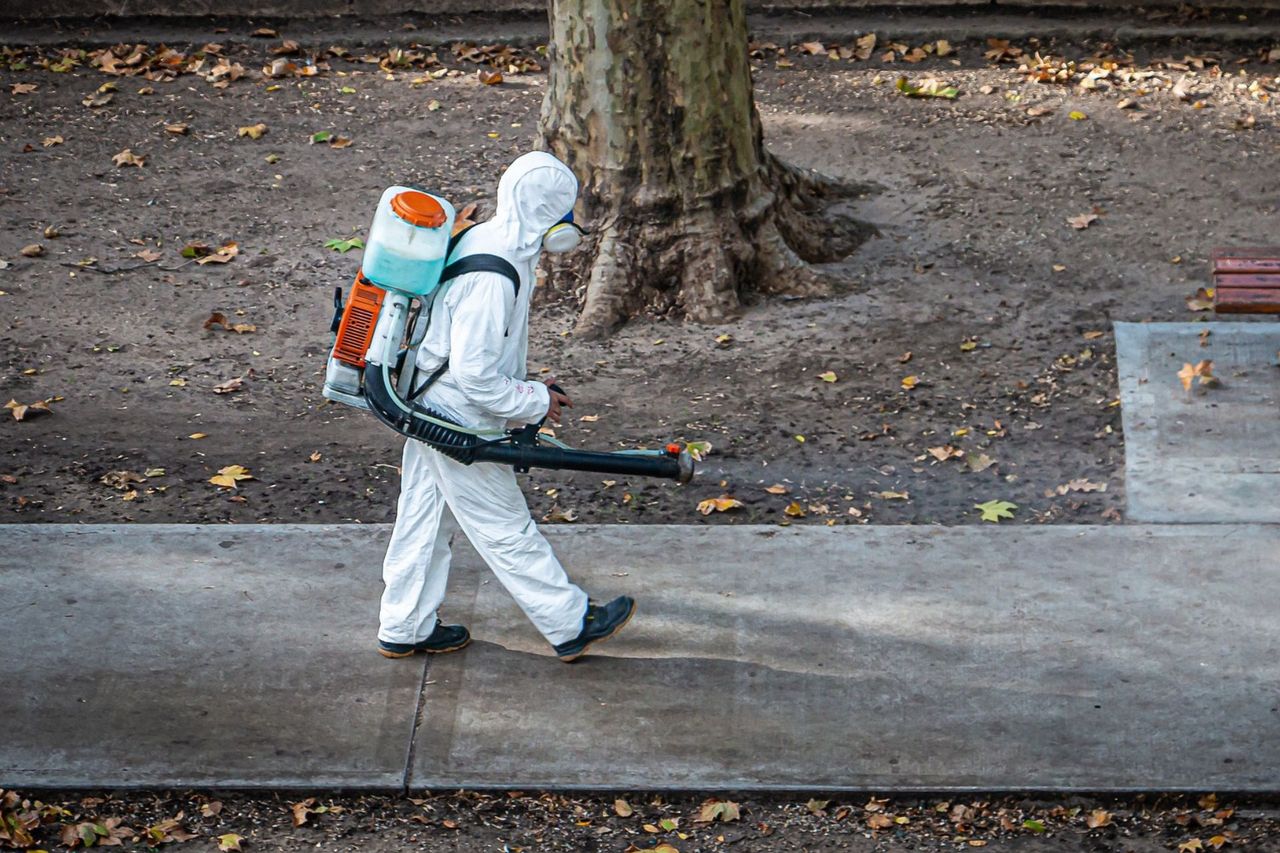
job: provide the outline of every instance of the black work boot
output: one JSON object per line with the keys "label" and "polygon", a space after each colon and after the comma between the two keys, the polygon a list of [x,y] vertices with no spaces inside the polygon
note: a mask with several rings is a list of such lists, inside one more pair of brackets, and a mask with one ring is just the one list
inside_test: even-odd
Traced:
{"label": "black work boot", "polygon": [[628,596],[621,596],[603,605],[589,603],[583,622],[583,630],[575,639],[553,646],[557,656],[566,663],[574,661],[583,655],[592,644],[608,639],[619,631],[630,621],[636,610],[636,602]]}
{"label": "black work boot", "polygon": [[379,640],[379,653],[388,658],[402,658],[409,657],[419,652],[430,654],[437,654],[455,651],[463,648],[470,643],[471,638],[467,628],[457,625],[444,625],[437,621],[435,628],[427,639],[411,644],[405,644]]}

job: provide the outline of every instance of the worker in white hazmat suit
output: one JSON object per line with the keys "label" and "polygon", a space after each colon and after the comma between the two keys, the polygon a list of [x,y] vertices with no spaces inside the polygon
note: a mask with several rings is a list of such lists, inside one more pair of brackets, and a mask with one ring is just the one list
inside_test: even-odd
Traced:
{"label": "worker in white hazmat suit", "polygon": [[[403,453],[402,483],[395,525],[383,565],[385,587],[380,610],[379,651],[386,657],[407,657],[417,652],[438,653],[460,649],[471,640],[466,627],[441,623],[438,618],[450,566],[450,538],[459,528],[563,661],[576,660],[592,644],[616,634],[634,614],[635,602],[626,596],[598,606],[570,580],[533,520],[511,466],[481,462],[464,465],[415,440],[407,440]],[[501,177],[494,217],[469,229],[462,237],[450,259],[484,252],[508,260],[518,273],[520,286],[493,271],[463,274],[435,292],[427,331],[415,359],[421,376],[444,370],[426,391],[423,404],[470,428],[500,430],[514,423],[559,422],[561,408],[572,405],[568,397],[543,382],[526,381],[529,305],[535,281],[535,267],[549,232],[562,227],[577,198],[578,182],[570,169],[549,153],[535,152],[518,157]]]}

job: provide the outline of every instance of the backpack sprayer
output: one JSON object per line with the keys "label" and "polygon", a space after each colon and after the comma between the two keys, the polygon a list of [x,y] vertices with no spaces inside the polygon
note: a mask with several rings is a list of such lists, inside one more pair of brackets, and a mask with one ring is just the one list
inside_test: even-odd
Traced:
{"label": "backpack sprayer", "polygon": [[451,236],[456,213],[449,201],[412,187],[394,186],[382,193],[362,262],[345,304],[341,287],[335,291],[334,346],[329,356],[323,393],[326,398],[366,410],[401,435],[421,441],[460,463],[491,462],[510,464],[521,474],[532,468],[562,469],[657,477],[688,483],[692,478],[695,466],[688,451],[673,443],[660,450],[589,451],[573,449],[540,432],[541,423],[505,431],[476,430],[457,424],[420,402],[421,396],[447,368],[447,361],[426,380],[414,385],[416,349],[426,335],[430,301],[441,286],[466,273],[485,271],[504,275],[519,289],[519,275],[505,258],[484,254],[465,255],[446,264],[464,231]]}

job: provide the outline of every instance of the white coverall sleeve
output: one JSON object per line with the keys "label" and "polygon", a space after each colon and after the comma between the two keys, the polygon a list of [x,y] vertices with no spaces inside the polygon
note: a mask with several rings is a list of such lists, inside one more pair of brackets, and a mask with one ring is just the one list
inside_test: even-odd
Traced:
{"label": "white coverall sleeve", "polygon": [[458,387],[472,403],[497,417],[524,423],[536,422],[548,411],[550,401],[549,390],[543,383],[528,381],[501,373],[499,367],[504,338],[515,307],[515,296],[511,282],[506,277],[492,273],[473,273],[455,283],[451,296],[456,300],[452,308],[450,328],[449,373]]}

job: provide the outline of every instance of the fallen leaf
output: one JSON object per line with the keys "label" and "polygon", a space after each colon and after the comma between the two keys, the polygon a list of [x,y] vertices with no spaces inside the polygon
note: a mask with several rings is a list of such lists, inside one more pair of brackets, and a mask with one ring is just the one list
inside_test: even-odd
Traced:
{"label": "fallen leaf", "polygon": [[162,253],[149,249],[144,249],[132,255],[148,263],[154,262],[158,260],[162,257]]}
{"label": "fallen leaf", "polygon": [[1212,310],[1214,306],[1214,288],[1209,288],[1199,287],[1195,294],[1186,298],[1186,305],[1189,310],[1199,312]]}
{"label": "fallen leaf", "polygon": [[316,798],[308,798],[302,801],[292,804],[290,808],[292,814],[293,826],[300,827],[304,825],[308,822],[310,815],[314,813],[313,808],[316,802]]}
{"label": "fallen leaf", "polygon": [[1184,363],[1183,367],[1177,374],[1185,390],[1190,391],[1193,383],[1198,379],[1200,385],[1211,387],[1219,383],[1212,373],[1213,365],[1212,360],[1202,360],[1196,364]]}
{"label": "fallen leaf", "polygon": [[982,520],[998,523],[1003,518],[1014,518],[1013,510],[1017,509],[1017,505],[1008,501],[995,499],[973,506],[980,511]]}
{"label": "fallen leaf", "polygon": [[898,363],[907,363],[911,361],[913,357],[913,353],[911,351],[907,351],[898,357]]}
{"label": "fallen leaf", "polygon": [[1046,831],[1046,827],[1042,821],[1038,819],[1027,819],[1023,821],[1022,826],[1026,829],[1038,834]]}
{"label": "fallen leaf", "polygon": [[1084,339],[1089,340],[1095,340],[1104,336],[1106,332],[1093,330],[1084,332],[1083,335]]}
{"label": "fallen leaf", "polygon": [[730,801],[724,801],[712,798],[702,802],[696,822],[709,823],[719,820],[724,823],[740,819],[740,809],[737,803]]}
{"label": "fallen leaf", "polygon": [[52,413],[47,400],[36,401],[29,404],[19,404],[15,399],[11,399],[4,407],[10,410],[15,421],[23,421],[35,416]]}
{"label": "fallen leaf", "polygon": [[811,814],[821,817],[826,815],[826,809],[831,802],[827,800],[811,799],[805,804],[807,809]]}
{"label": "fallen leaf", "polygon": [[1236,128],[1244,130],[1253,129],[1256,125],[1256,116],[1252,114],[1247,114],[1236,119],[1235,122]]}
{"label": "fallen leaf", "polygon": [[1216,835],[1211,837],[1207,843],[1216,850],[1224,846],[1229,840],[1223,835]]}
{"label": "fallen leaf", "polygon": [[309,455],[308,460],[313,463],[321,461],[323,455],[318,451],[314,451]]}
{"label": "fallen leaf", "polygon": [[503,75],[499,72],[482,69],[478,71],[478,78],[480,83],[491,86],[503,83]]}
{"label": "fallen leaf", "polygon": [[310,144],[316,144],[328,142],[333,136],[332,132],[328,131],[321,131],[312,134],[310,138]]}
{"label": "fallen leaf", "polygon": [[625,799],[620,798],[615,800],[614,805],[615,814],[620,817],[625,818],[632,816],[634,814],[634,810]]}
{"label": "fallen leaf", "polygon": [[[160,477],[166,475],[166,469],[157,467],[155,468],[149,468],[145,470],[143,476],[148,478],[155,477]],[[214,802],[219,810],[221,807],[221,803],[216,801]],[[214,804],[205,804],[209,806]]]}
{"label": "fallen leaf", "polygon": [[829,383],[835,383],[838,377],[833,371],[828,371],[818,375],[818,378],[823,381]]}
{"label": "fallen leaf", "polygon": [[259,139],[267,132],[268,128],[265,123],[260,123],[249,126],[243,126],[238,128],[237,137],[247,137],[254,140]]}
{"label": "fallen leaf", "polygon": [[189,434],[188,438],[192,440],[197,440],[206,438],[207,434],[200,432]]}
{"label": "fallen leaf", "polygon": [[197,264],[203,265],[211,263],[224,264],[229,262],[239,253],[238,243],[229,240],[216,250],[197,259]]}
{"label": "fallen leaf", "polygon": [[1107,489],[1107,483],[1096,483],[1084,478],[1078,478],[1056,487],[1052,492],[1059,496],[1068,494],[1070,492],[1080,492],[1084,493],[1095,492],[1105,492]]}
{"label": "fallen leaf", "polygon": [[44,247],[40,244],[30,244],[25,246],[20,250],[20,254],[26,257],[37,257],[42,256],[45,252]]}
{"label": "fallen leaf", "polygon": [[46,148],[61,144],[65,141],[61,135],[56,135],[43,138],[42,145]]}
{"label": "fallen leaf", "polygon": [[1037,105],[1036,106],[1027,107],[1026,114],[1031,117],[1041,117],[1053,114],[1054,113],[1054,109],[1050,107]]}
{"label": "fallen leaf", "polygon": [[132,489],[134,484],[145,482],[146,476],[125,470],[121,470],[108,473],[99,478],[99,482],[120,491],[126,491]]}
{"label": "fallen leaf", "polygon": [[803,507],[798,501],[792,501],[784,510],[785,515],[795,518],[800,518],[806,515],[805,509]]}
{"label": "fallen leaf", "polygon": [[1171,89],[1171,93],[1180,101],[1189,101],[1192,95],[1191,91],[1192,79],[1189,74],[1183,74]]}
{"label": "fallen leaf", "polygon": [[983,453],[975,455],[970,454],[966,459],[966,465],[972,473],[979,473],[986,470],[995,464],[995,460],[986,454]]}
{"label": "fallen leaf", "polygon": [[240,481],[255,479],[247,468],[239,465],[231,465],[220,469],[218,473],[209,479],[212,484],[225,488],[235,488]]}
{"label": "fallen leaf", "polygon": [[242,845],[243,837],[234,833],[230,833],[218,836],[217,837],[219,851],[242,851]]}
{"label": "fallen leaf", "polygon": [[337,239],[331,239],[325,242],[324,247],[340,252],[344,254],[352,249],[364,249],[364,242],[359,237],[353,237],[345,240]]}
{"label": "fallen leaf", "polygon": [[915,375],[910,375],[905,377],[901,381],[901,387],[906,390],[911,390],[919,384],[919,377]]}
{"label": "fallen leaf", "polygon": [[785,495],[790,493],[790,488],[782,484],[775,484],[770,486],[769,486],[764,489],[767,493],[775,495]]}
{"label": "fallen leaf", "polygon": [[433,99],[427,103],[427,111],[436,111],[440,109],[442,104],[437,100]]}
{"label": "fallen leaf", "polygon": [[250,33],[250,37],[267,38],[274,38],[278,37],[278,33],[275,29],[267,27],[262,27],[255,30]]}
{"label": "fallen leaf", "polygon": [[38,90],[39,86],[38,84],[23,83],[13,83],[11,86],[11,93],[17,95],[22,95],[34,93]]}
{"label": "fallen leaf", "polygon": [[1095,809],[1089,815],[1086,822],[1089,829],[1094,829],[1104,827],[1111,825],[1112,819],[1112,815],[1104,809]]}
{"label": "fallen leaf", "polygon": [[1177,850],[1181,853],[1196,853],[1203,850],[1203,844],[1198,838],[1194,838],[1179,844]]}
{"label": "fallen leaf", "polygon": [[950,459],[963,457],[965,452],[950,445],[945,445],[937,447],[928,448],[927,452],[936,459],[941,462]]}
{"label": "fallen leaf", "polygon": [[696,441],[692,442],[687,442],[685,446],[690,455],[694,461],[700,462],[710,455],[712,448],[712,444],[707,441]]}
{"label": "fallen leaf", "polygon": [[146,156],[142,155],[136,155],[130,149],[126,148],[112,157],[113,162],[117,167],[130,166],[141,167],[145,165]]}
{"label": "fallen leaf", "polygon": [[881,491],[879,492],[873,492],[872,495],[885,500],[909,500],[909,492],[885,491]]}
{"label": "fallen leaf", "polygon": [[1067,218],[1067,222],[1075,229],[1082,230],[1087,228],[1099,218],[1096,214],[1090,213],[1086,213]]}
{"label": "fallen leaf", "polygon": [[349,147],[353,144],[353,140],[350,138],[337,135],[332,138],[329,143],[329,147],[336,149],[342,149]]}
{"label": "fallen leaf", "polygon": [[1079,121],[1088,120],[1088,115],[1080,111],[1073,111],[1068,114],[1068,118],[1074,121]]}
{"label": "fallen leaf", "polygon": [[883,829],[888,828],[894,825],[892,817],[883,813],[874,813],[867,816],[866,822],[869,827],[873,829]]}
{"label": "fallen leaf", "polygon": [[232,393],[241,390],[243,385],[244,376],[229,379],[213,387],[213,392],[220,395]]}
{"label": "fallen leaf", "polygon": [[707,499],[698,503],[697,507],[697,511],[704,515],[709,515],[713,512],[723,512],[742,507],[744,503],[727,495],[718,498]]}
{"label": "fallen leaf", "polygon": [[956,86],[950,85],[940,80],[932,78],[926,79],[917,84],[910,83],[905,76],[897,79],[896,87],[897,91],[910,97],[954,99],[958,96],[959,90]]}
{"label": "fallen leaf", "polygon": [[557,505],[553,505],[550,511],[543,516],[543,521],[558,523],[570,523],[575,522],[578,518],[576,511],[572,509],[562,509]]}

